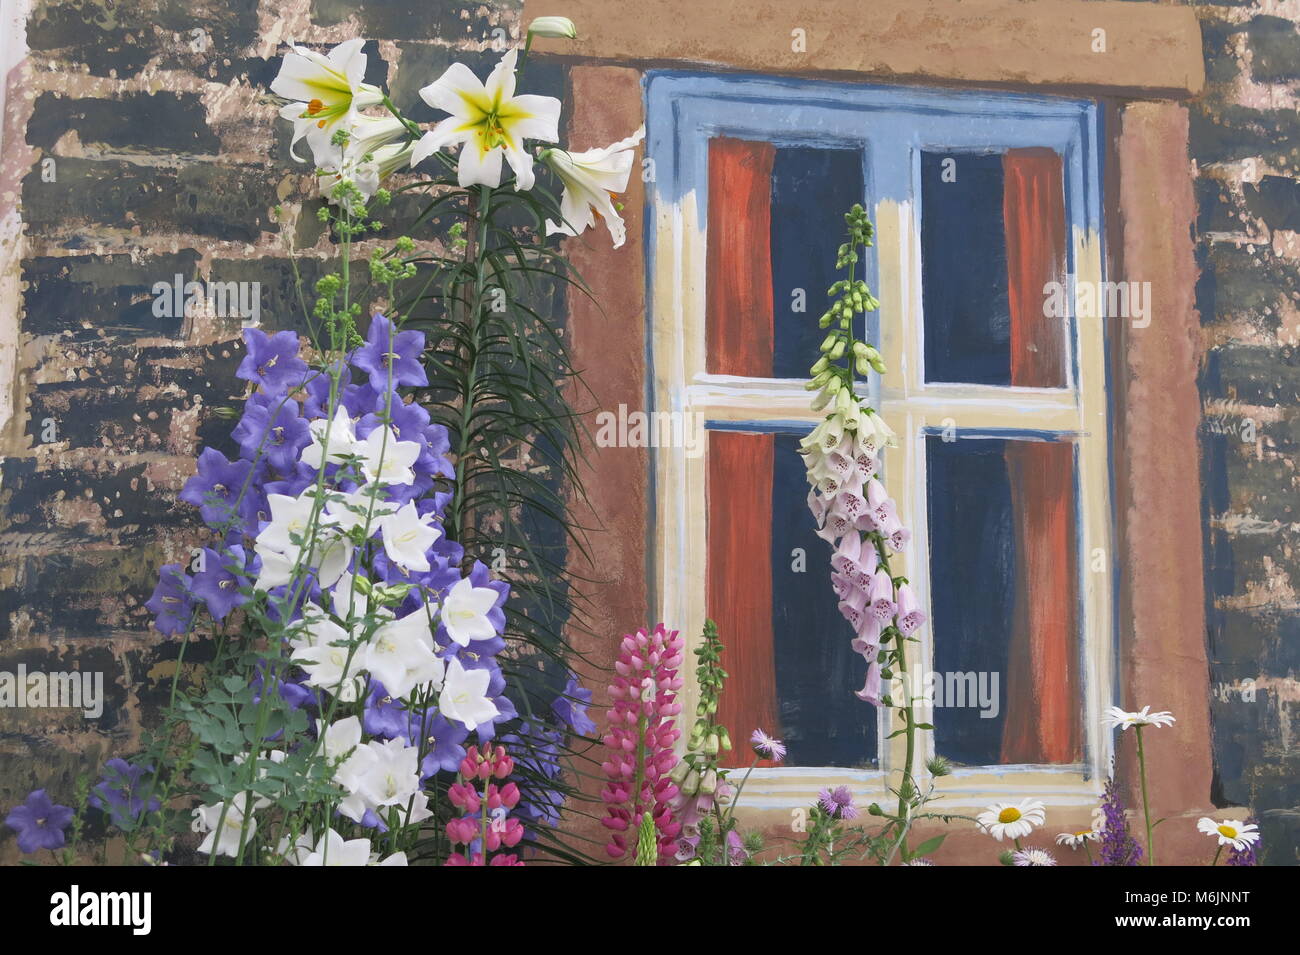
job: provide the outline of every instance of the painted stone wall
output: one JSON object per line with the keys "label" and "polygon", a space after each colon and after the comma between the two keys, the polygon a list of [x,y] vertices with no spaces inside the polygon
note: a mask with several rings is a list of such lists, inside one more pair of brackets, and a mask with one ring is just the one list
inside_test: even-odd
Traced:
{"label": "painted stone wall", "polygon": [[1190,110],[1190,147],[1198,172],[1198,307],[1202,318],[1203,484],[1207,593],[1217,802],[1254,806],[1262,815],[1266,863],[1296,864],[1300,833],[1300,751],[1296,738],[1300,699],[1300,482],[1300,177],[1300,2],[1200,5],[1208,88]]}
{"label": "painted stone wall", "polygon": [[[151,630],[147,601],[162,562],[181,561],[207,536],[193,509],[174,500],[202,445],[225,446],[231,423],[214,413],[244,391],[233,375],[241,349],[239,314],[155,314],[155,282],[260,282],[260,320],[268,328],[304,328],[290,255],[295,250],[306,293],[332,251],[311,201],[309,167],[290,158],[288,130],[267,90],[287,40],[329,45],[359,34],[370,39],[367,80],[384,83],[411,118],[426,122],[436,117],[416,93],[457,59],[484,75],[500,56],[491,48],[517,37],[519,5],[391,0],[33,0],[26,24],[27,60],[8,74],[0,193],[3,221],[0,332],[0,671],[102,670],[108,704],[93,721],[76,711],[0,709],[0,806],[11,806],[38,785],[69,802],[78,773],[94,772],[107,754],[126,752],[164,702],[178,647]],[[537,63],[528,70],[534,91],[563,96],[563,71]],[[17,858],[7,829],[0,838],[0,860]]]}

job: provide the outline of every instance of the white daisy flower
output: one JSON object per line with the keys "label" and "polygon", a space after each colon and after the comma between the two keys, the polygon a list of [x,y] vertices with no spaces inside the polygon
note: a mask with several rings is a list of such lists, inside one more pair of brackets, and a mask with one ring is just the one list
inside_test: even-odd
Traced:
{"label": "white daisy flower", "polygon": [[1202,817],[1198,822],[1198,830],[1205,834],[1218,837],[1218,846],[1229,845],[1240,852],[1259,840],[1260,835],[1257,824],[1246,824],[1230,820],[1218,822],[1209,817]]}
{"label": "white daisy flower", "polygon": [[1065,845],[1072,849],[1078,849],[1089,841],[1095,841],[1099,839],[1100,833],[1096,828],[1082,831],[1062,833],[1057,835],[1055,840],[1058,845]]}
{"label": "white daisy flower", "polygon": [[982,829],[999,841],[1005,837],[1013,840],[1025,837],[1031,833],[1036,826],[1042,826],[1045,821],[1045,809],[1042,801],[1032,800],[1022,800],[1018,805],[999,803],[988,808],[976,818]]}
{"label": "white daisy flower", "polygon": [[1174,724],[1175,718],[1169,711],[1161,711],[1151,714],[1149,706],[1144,706],[1139,712],[1127,712],[1116,706],[1111,706],[1103,716],[1103,724],[1108,728],[1118,728],[1123,729],[1153,725],[1157,727]]}

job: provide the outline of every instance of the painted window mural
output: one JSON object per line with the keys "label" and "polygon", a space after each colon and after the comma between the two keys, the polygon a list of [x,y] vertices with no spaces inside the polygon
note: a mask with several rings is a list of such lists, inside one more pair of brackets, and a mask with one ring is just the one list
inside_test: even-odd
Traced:
{"label": "painted window mural", "polygon": [[821,418],[803,408],[803,366],[823,335],[814,319],[828,307],[838,235],[820,210],[865,203],[877,226],[866,270],[884,303],[860,333],[879,341],[892,374],[867,378],[863,393],[899,433],[899,446],[884,457],[884,477],[915,537],[904,554],[908,577],[929,602],[932,620],[910,688],[931,699],[929,748],[949,760],[979,801],[1049,776],[1081,803],[1096,797],[1110,753],[1102,734],[1086,728],[1108,697],[1113,656],[1110,568],[1084,556],[1106,551],[1110,522],[1105,368],[1101,325],[1044,309],[1042,289],[1100,275],[1097,108],[1085,101],[966,95],[669,74],[652,76],[648,88],[650,153],[666,170],[656,196],[679,217],[652,248],[656,265],[695,280],[652,301],[657,360],[677,373],[658,388],[660,406],[689,410],[708,422],[706,464],[660,450],[655,467],[668,513],[703,516],[704,529],[664,534],[661,547],[688,552],[686,564],[663,561],[664,608],[702,604],[730,640],[723,660],[732,680],[721,710],[728,726],[780,726],[789,751],[783,767],[760,764],[758,786],[774,804],[806,798],[815,781],[879,779],[896,759],[887,712],[853,705],[859,668],[824,573],[832,550],[805,519],[798,443]]}
{"label": "painted window mural", "polygon": [[[1216,870],[1168,896],[1095,887],[1069,910],[1082,931],[1140,905],[1226,926],[1247,902],[1228,868],[1294,860],[1300,834],[1295,768],[1296,636],[1300,191],[1293,121],[1300,102],[1300,14],[1285,4],[1007,0],[716,0],[243,0],[8,0],[0,5],[5,190],[0,188],[0,866],[27,864],[10,907],[58,926],[112,922],[146,936],[195,917],[193,889],[162,867],[1199,866]],[[903,889],[882,918],[887,933],[935,910],[970,927],[1003,910],[1021,935],[1038,912],[1059,932],[1059,883],[1029,878],[940,895]],[[146,891],[112,894],[57,873],[72,865],[139,866]]]}

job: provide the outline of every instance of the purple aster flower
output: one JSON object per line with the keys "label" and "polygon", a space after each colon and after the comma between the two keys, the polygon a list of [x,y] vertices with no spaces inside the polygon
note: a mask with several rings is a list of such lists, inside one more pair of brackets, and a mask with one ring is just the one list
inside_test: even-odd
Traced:
{"label": "purple aster flower", "polygon": [[387,739],[394,739],[407,733],[412,718],[400,701],[390,696],[381,682],[371,679],[371,688],[364,705],[363,724],[366,733]]}
{"label": "purple aster flower", "polygon": [[392,322],[383,315],[377,314],[372,319],[367,334],[367,344],[356,351],[351,358],[352,366],[369,374],[371,386],[379,392],[387,392],[400,385],[423,386],[428,384],[426,373],[419,360],[425,344],[424,335],[417,331],[395,332]]}
{"label": "purple aster flower", "polygon": [[[280,696],[292,711],[318,703],[316,693],[312,688],[294,680],[272,677],[272,683],[278,690]],[[258,664],[252,683],[254,689],[253,704],[259,704],[265,683],[265,665]]]}
{"label": "purple aster flower", "polygon": [[198,473],[189,479],[178,496],[180,500],[199,507],[201,516],[205,523],[214,528],[230,524],[234,515],[238,514],[247,526],[249,515],[249,505],[253,495],[247,494],[241,496],[246,484],[252,471],[252,464],[246,460],[229,461],[219,450],[207,448],[198,457]]}
{"label": "purple aster flower", "polygon": [[292,473],[296,469],[301,452],[311,441],[310,429],[307,421],[299,416],[299,405],[294,399],[254,394],[246,402],[244,415],[231,434],[239,444],[244,457],[253,461],[260,450],[270,464],[282,474]]}
{"label": "purple aster flower", "polygon": [[1139,866],[1144,851],[1130,833],[1123,804],[1120,798],[1116,782],[1112,774],[1106,785],[1102,799],[1103,825],[1098,853],[1099,859],[1095,864],[1106,866]]}
{"label": "purple aster flower", "polygon": [[[480,744],[494,740],[498,724],[506,723],[518,717],[518,712],[513,702],[505,695],[506,679],[498,663],[492,657],[481,657],[479,662],[491,671],[491,675],[485,695],[494,703],[498,711],[497,715],[485,723],[480,723],[476,728]],[[464,661],[469,652],[462,650],[461,659]],[[471,668],[468,661],[465,661],[466,669]]]}
{"label": "purple aster flower", "polygon": [[552,704],[552,711],[572,732],[580,736],[595,736],[597,727],[588,715],[588,709],[592,702],[593,695],[591,690],[581,686],[575,673],[570,672],[564,691]]}
{"label": "purple aster flower", "polygon": [[225,618],[231,611],[247,602],[249,595],[241,590],[249,583],[245,576],[247,569],[247,558],[242,546],[234,545],[225,554],[209,548],[203,548],[203,569],[194,575],[191,591],[194,596],[203,600],[213,618],[219,621]]}
{"label": "purple aster flower", "polygon": [[150,789],[150,783],[145,777],[146,772],[152,771],[152,767],[136,766],[120,758],[113,758],[106,763],[104,776],[100,783],[92,789],[87,801],[90,806],[108,813],[113,824],[122,829],[133,827],[144,811],[155,812],[160,808],[160,800],[150,797],[146,804],[144,793]]}
{"label": "purple aster flower", "polygon": [[782,741],[768,735],[761,729],[755,729],[751,736],[751,745],[757,755],[779,763],[785,758],[787,750]]}
{"label": "purple aster flower", "polygon": [[[1257,852],[1260,844],[1257,840],[1247,843],[1245,849],[1238,849],[1234,846],[1229,847],[1228,856],[1225,864],[1229,866],[1258,866]],[[1258,825],[1257,817],[1251,816],[1245,820],[1246,824]]]}
{"label": "purple aster flower", "polygon": [[343,393],[342,402],[349,415],[355,420],[359,420],[385,406],[386,397],[383,393],[372,388],[368,380],[361,383],[352,385],[346,388]]}
{"label": "purple aster flower", "polygon": [[23,853],[32,853],[42,849],[55,850],[65,845],[65,829],[73,821],[74,813],[72,808],[53,803],[43,788],[31,793],[23,804],[11,810],[4,823],[17,833],[17,844]]}
{"label": "purple aster flower", "polygon": [[270,336],[258,329],[244,329],[243,337],[249,351],[236,371],[236,377],[257,383],[268,395],[282,395],[302,384],[307,376],[309,369],[305,361],[298,357],[299,344],[297,335],[291,331],[282,331]]}
{"label": "purple aster flower", "polygon": [[540,825],[557,825],[566,798],[557,783],[561,775],[560,752],[561,733],[555,729],[525,721],[519,725],[518,731],[502,737],[500,741],[512,755],[516,768],[514,777],[521,791],[521,799],[512,813],[525,822],[527,834]]}
{"label": "purple aster flower", "polygon": [[436,475],[448,478],[455,478],[455,470],[447,457],[450,450],[450,438],[446,428],[438,424],[431,424],[425,429],[426,450],[425,454],[431,459],[428,465],[430,472]]}
{"label": "purple aster flower", "polygon": [[189,631],[194,601],[190,591],[192,583],[190,576],[182,571],[180,564],[172,563],[160,568],[159,581],[151,597],[145,605],[155,616],[155,626],[162,634],[173,635]]}
{"label": "purple aster flower", "polygon": [[833,818],[843,820],[850,820],[857,817],[858,811],[853,802],[852,794],[848,787],[842,785],[832,789],[823,789],[819,795],[818,803],[826,813]]}
{"label": "purple aster flower", "polygon": [[464,744],[470,733],[460,722],[446,720],[440,713],[422,718],[413,716],[411,732],[413,744],[418,744],[421,738],[426,749],[421,765],[422,782],[440,771],[455,772],[466,755]]}
{"label": "purple aster flower", "polygon": [[[303,405],[304,414],[308,419],[323,418],[330,419],[334,416],[330,412],[330,396],[333,383],[329,369],[323,369],[309,378],[304,386]],[[340,375],[338,398],[342,397],[351,385],[351,370],[347,363],[337,363]]]}

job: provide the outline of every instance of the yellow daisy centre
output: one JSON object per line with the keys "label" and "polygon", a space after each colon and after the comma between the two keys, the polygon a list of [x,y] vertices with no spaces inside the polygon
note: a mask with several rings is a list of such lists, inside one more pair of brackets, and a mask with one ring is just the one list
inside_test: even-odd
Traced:
{"label": "yellow daisy centre", "polygon": [[1238,832],[1234,827],[1227,825],[1221,825],[1217,827],[1217,831],[1226,838],[1233,839],[1238,838]]}
{"label": "yellow daisy centre", "polygon": [[1011,807],[1007,807],[1000,812],[998,816],[998,822],[1004,824],[1012,823],[1021,819],[1021,813],[1017,808]]}

